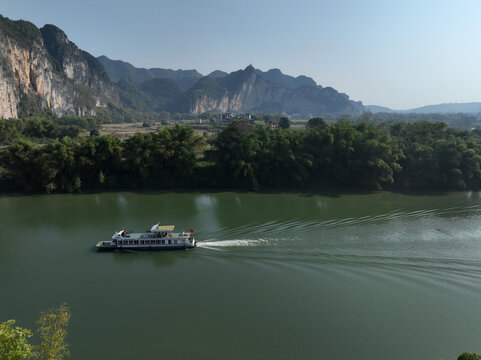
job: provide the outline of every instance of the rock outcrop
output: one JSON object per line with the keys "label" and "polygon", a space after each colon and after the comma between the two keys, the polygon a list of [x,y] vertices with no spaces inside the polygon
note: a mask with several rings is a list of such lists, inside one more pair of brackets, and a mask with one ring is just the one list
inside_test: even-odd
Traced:
{"label": "rock outcrop", "polygon": [[71,114],[82,115],[95,113],[95,108],[106,106],[110,98],[115,96],[115,91],[107,75],[96,59],[89,54],[78,49],[76,45],[68,40],[67,36],[59,29],[52,25],[47,25],[40,30],[33,24],[24,20],[14,21],[0,16],[0,118],[16,118],[20,116],[25,107],[37,107],[41,109],[48,109],[57,115]]}
{"label": "rock outcrop", "polygon": [[361,112],[364,108],[361,102],[351,101],[347,95],[337,92],[334,88],[308,85],[295,86],[267,80],[253,67],[249,66],[245,69],[234,72],[222,78],[205,77],[198,81],[190,90],[185,93],[180,101],[176,103],[175,107],[177,111],[196,113],[201,113],[210,111],[231,112],[257,112],[268,113],[277,112],[291,114],[297,114],[305,116],[312,116],[326,114],[344,114]]}

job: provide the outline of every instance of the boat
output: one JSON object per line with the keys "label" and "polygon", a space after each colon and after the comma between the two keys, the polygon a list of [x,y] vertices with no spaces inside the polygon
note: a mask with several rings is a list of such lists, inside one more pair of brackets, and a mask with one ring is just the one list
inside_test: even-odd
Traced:
{"label": "boat", "polygon": [[194,230],[191,228],[189,232],[184,231],[176,233],[174,231],[174,225],[161,225],[157,223],[149,230],[143,233],[132,233],[124,229],[115,232],[111,240],[98,242],[96,246],[97,250],[159,250],[182,249],[190,249],[196,247],[196,241],[193,236]]}

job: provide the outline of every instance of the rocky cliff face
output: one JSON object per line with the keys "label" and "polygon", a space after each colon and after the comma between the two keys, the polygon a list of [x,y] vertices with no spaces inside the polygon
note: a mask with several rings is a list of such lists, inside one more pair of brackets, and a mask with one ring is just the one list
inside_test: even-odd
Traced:
{"label": "rocky cliff face", "polygon": [[294,87],[284,84],[267,80],[258,73],[251,65],[247,68],[230,74],[222,78],[203,78],[187,92],[177,104],[179,111],[197,113],[212,111],[229,112],[284,112],[288,114],[297,114],[307,116],[312,116],[326,114],[354,113],[363,111],[363,103],[351,101],[347,95],[338,92],[334,89],[308,85]]}
{"label": "rocky cliff face", "polygon": [[0,118],[17,118],[26,104],[40,108],[48,108],[57,115],[71,114],[82,115],[95,113],[95,107],[106,106],[108,99],[115,96],[115,92],[107,76],[102,73],[103,68],[92,56],[78,49],[59,28],[47,25],[41,30],[31,23],[24,21],[13,21],[0,16]]}

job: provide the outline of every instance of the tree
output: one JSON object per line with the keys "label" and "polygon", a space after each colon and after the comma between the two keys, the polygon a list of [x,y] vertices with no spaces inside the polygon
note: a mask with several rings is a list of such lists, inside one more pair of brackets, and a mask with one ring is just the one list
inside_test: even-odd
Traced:
{"label": "tree", "polygon": [[218,170],[218,175],[219,183],[223,185],[253,189],[257,189],[259,185],[255,175],[256,159],[256,155],[260,145],[255,133],[255,128],[250,125],[247,121],[236,121],[230,125],[216,136],[212,141],[213,150],[208,153],[208,157],[215,163]]}
{"label": "tree", "polygon": [[322,129],[326,127],[327,125],[326,121],[322,118],[321,117],[317,117],[315,118],[311,118],[307,123],[307,128],[310,129]]}
{"label": "tree", "polygon": [[177,125],[173,128],[162,128],[159,132],[143,134],[139,133],[128,139],[122,144],[123,148],[123,152],[125,173],[130,177],[129,183],[141,186],[159,186],[166,187],[185,186],[193,183],[193,171],[196,163],[195,152],[203,142],[202,138],[195,135],[193,129]]}
{"label": "tree", "polygon": [[465,352],[464,352],[456,359],[459,360],[481,360],[481,356],[475,353]]}
{"label": "tree", "polygon": [[33,355],[32,346],[28,342],[28,340],[32,335],[31,331],[14,325],[16,320],[9,320],[0,324],[0,359],[5,360],[22,360],[28,358]]}
{"label": "tree", "polygon": [[289,118],[285,117],[281,117],[279,121],[279,127],[283,129],[288,129],[290,127],[290,123]]}
{"label": "tree", "polygon": [[38,334],[40,335],[41,343],[37,348],[38,358],[44,360],[60,360],[69,355],[68,345],[65,341],[67,334],[67,329],[71,315],[70,310],[64,302],[53,312],[42,312],[40,317],[37,321],[38,329]]}

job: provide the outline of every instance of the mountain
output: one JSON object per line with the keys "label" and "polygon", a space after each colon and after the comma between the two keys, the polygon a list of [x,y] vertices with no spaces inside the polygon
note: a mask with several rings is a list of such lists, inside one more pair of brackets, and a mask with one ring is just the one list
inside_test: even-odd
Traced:
{"label": "mountain", "polygon": [[[312,115],[361,112],[364,108],[361,103],[352,102],[347,95],[338,92],[332,88],[321,88],[312,78],[305,76],[294,77],[284,74],[278,69],[271,69],[265,72],[250,66],[245,69],[229,74],[220,70],[216,70],[204,77],[195,70],[173,70],[158,68],[145,69],[136,67],[126,62],[118,60],[112,60],[105,56],[101,56],[97,59],[103,64],[110,78],[119,87],[121,103],[136,110],[151,111],[168,110],[172,112],[192,112],[196,113],[208,111],[221,112],[237,112],[242,111],[261,112],[285,112],[289,114]],[[146,81],[153,79],[170,79],[177,82],[186,92],[182,94],[178,88],[168,97],[156,101],[142,89]],[[172,87],[174,84],[158,83],[157,87],[163,86]],[[174,99],[174,93],[179,95],[179,99]],[[154,108],[148,108],[150,103]]]}
{"label": "mountain", "polygon": [[175,70],[159,68],[153,68],[149,69],[141,68],[137,68],[130,64],[130,63],[119,60],[112,60],[105,56],[101,56],[97,58],[104,67],[112,81],[116,82],[128,76],[138,84],[141,84],[147,80],[150,80],[156,78],[165,78],[177,81],[184,89],[188,89],[203,76],[195,70]]}
{"label": "mountain", "polygon": [[119,92],[119,97],[122,104],[127,107],[138,111],[149,112],[159,112],[165,110],[170,103],[180,98],[184,91],[180,85],[175,80],[162,78],[156,78],[146,81],[140,85],[135,82],[131,77],[128,76],[121,79],[116,85]]}
{"label": "mountain", "polygon": [[473,102],[471,103],[447,103],[434,105],[430,105],[409,110],[406,112],[425,113],[481,113],[481,102]]}
{"label": "mountain", "polygon": [[146,112],[157,112],[162,111],[199,113],[208,111],[225,112],[287,113],[292,115],[313,116],[327,114],[344,114],[364,111],[363,103],[351,101],[348,96],[329,87],[323,88],[312,79],[305,76],[294,77],[284,74],[278,68],[264,72],[251,66],[228,74],[218,69],[205,77],[195,70],[174,70],[158,68],[147,69],[137,68],[128,63],[103,56],[96,58],[76,46],[61,29],[53,25],[46,25],[39,29],[34,24],[22,20],[16,21],[0,16],[0,118],[18,118],[46,109],[58,116],[68,114],[93,115],[98,107],[108,107],[119,112],[130,109]]}
{"label": "mountain", "polygon": [[201,113],[209,111],[230,112],[258,112],[269,113],[276,112],[306,116],[329,114],[356,113],[364,110],[362,103],[351,101],[347,95],[338,92],[334,89],[329,87],[323,88],[318,86],[302,85],[293,88],[292,82],[288,85],[284,83],[276,70],[276,79],[280,79],[276,82],[265,79],[263,72],[259,73],[253,66],[250,65],[243,70],[236,71],[222,78],[206,77],[201,79],[183,95],[181,99],[171,109],[180,112]]}
{"label": "mountain", "polygon": [[215,70],[207,75],[208,77],[217,78],[222,78],[228,75],[228,73],[220,70]]}
{"label": "mountain", "polygon": [[318,86],[315,81],[311,78],[303,75],[296,77],[291,76],[283,74],[279,69],[271,69],[266,72],[256,69],[256,73],[265,79],[270,81],[274,83],[282,84],[288,87],[293,88],[297,88],[303,86]]}
{"label": "mountain", "polygon": [[[297,88],[303,86],[318,86],[315,81],[311,78],[303,75],[296,77],[284,74],[278,69],[271,69],[265,72],[259,69],[256,69],[256,74],[267,80],[271,81],[271,82],[285,85],[291,88]],[[229,73],[219,70],[215,70],[206,76],[214,78],[222,78],[226,77]]]}
{"label": "mountain", "polygon": [[439,114],[462,113],[481,113],[481,102],[472,102],[470,103],[446,103],[434,105],[429,105],[421,107],[411,109],[407,110],[393,110],[389,108],[381,106],[373,105],[366,105],[365,109],[373,113],[383,112],[390,113],[407,113],[430,114]]}
{"label": "mountain", "polygon": [[391,108],[375,105],[365,105],[365,110],[373,113],[384,112],[390,113],[392,112],[396,112],[395,110],[389,109]]}
{"label": "mountain", "polygon": [[72,42],[68,39],[64,32],[52,25],[46,25],[39,30],[33,23],[21,20],[15,22],[0,15],[0,118],[15,118],[21,115],[28,109],[48,109],[57,115],[70,114],[82,115],[95,113],[95,108],[106,106],[109,100],[116,97],[116,93],[102,66],[93,56],[81,50]]}

